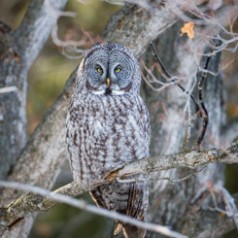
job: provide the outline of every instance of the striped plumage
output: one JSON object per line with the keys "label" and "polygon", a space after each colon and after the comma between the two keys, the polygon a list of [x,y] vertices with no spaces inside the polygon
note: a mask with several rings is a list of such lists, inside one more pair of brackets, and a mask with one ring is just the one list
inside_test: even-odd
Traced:
{"label": "striped plumage", "polygon": [[[149,155],[150,128],[148,111],[144,103],[139,94],[140,82],[140,73],[138,63],[129,51],[124,47],[117,44],[108,43],[95,46],[88,54],[79,69],[77,85],[69,107],[67,118],[67,134],[66,138],[69,154],[69,158],[74,179],[80,183],[90,184],[104,176],[106,172],[110,171],[130,161],[141,159]],[[115,181],[100,186],[90,193],[94,200],[99,206],[125,214],[132,216],[140,220],[144,220],[148,204],[148,179],[146,175],[140,175],[132,178],[130,182],[122,182]],[[122,224],[124,236],[130,238],[145,238],[145,231],[126,224]],[[101,71],[99,77],[95,79],[95,72],[87,72],[91,70]],[[120,71],[116,74],[118,66],[118,61],[120,66]],[[110,78],[110,85],[105,81]],[[102,70],[97,69],[99,63]]]}

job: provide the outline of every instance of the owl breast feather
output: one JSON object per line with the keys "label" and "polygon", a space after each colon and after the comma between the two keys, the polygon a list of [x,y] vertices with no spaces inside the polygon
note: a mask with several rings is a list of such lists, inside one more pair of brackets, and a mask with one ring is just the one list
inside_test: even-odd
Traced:
{"label": "owl breast feather", "polygon": [[[74,117],[74,122],[67,123],[68,131],[71,126],[72,133],[68,135],[71,146],[69,146],[70,158],[74,179],[81,182],[88,182],[102,178],[107,172],[120,167],[124,164],[134,160],[141,159],[148,156],[149,136],[149,129],[147,123],[146,116],[147,111],[142,100],[139,96],[135,97],[113,96],[105,96],[87,95],[87,96],[72,104],[69,117],[71,122]],[[76,140],[78,143],[71,143]]]}

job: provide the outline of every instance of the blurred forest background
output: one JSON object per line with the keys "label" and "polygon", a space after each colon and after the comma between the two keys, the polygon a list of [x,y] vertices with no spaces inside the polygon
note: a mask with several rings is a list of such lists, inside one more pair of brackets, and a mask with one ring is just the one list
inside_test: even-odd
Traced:
{"label": "blurred forest background", "polygon": [[[28,132],[29,136],[39,123],[49,107],[54,101],[60,93],[63,88],[66,81],[71,73],[76,67],[81,59],[73,59],[65,56],[60,47],[56,46],[50,37],[43,50],[31,69],[28,78],[28,97],[27,102]],[[81,238],[105,237],[112,228],[112,222],[107,219],[97,216],[63,205],[59,205],[46,213],[39,215],[30,235],[31,238],[49,238],[83,237]],[[76,17],[65,17],[60,19],[59,26],[59,34],[62,40],[81,40],[83,32],[91,36],[83,42],[86,48],[100,40],[99,34],[102,32],[110,17],[114,12],[120,9],[120,6],[113,5],[99,0],[89,1],[86,3],[74,0],[69,0],[65,10],[76,12]],[[231,52],[224,52],[223,57],[224,75],[233,75],[229,81],[224,81],[228,90],[227,96],[227,110],[228,120],[233,120],[233,118],[238,116],[238,54],[231,56]],[[22,19],[26,10],[28,4],[28,0],[1,0],[0,5],[0,19],[6,23],[12,28],[15,29]],[[229,165],[226,170],[226,186],[232,194],[238,191],[238,165]],[[56,187],[64,184],[72,180],[71,173],[67,164],[65,168],[58,180]],[[234,26],[234,31],[238,32],[238,21]],[[89,196],[85,195],[83,198],[90,201]],[[226,237],[232,237],[231,234]],[[237,237],[237,233],[233,236]]]}

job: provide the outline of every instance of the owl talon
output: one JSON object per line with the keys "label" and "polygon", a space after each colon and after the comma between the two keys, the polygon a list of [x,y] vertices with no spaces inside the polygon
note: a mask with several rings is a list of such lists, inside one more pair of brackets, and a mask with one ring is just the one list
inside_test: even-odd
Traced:
{"label": "owl talon", "polygon": [[105,176],[105,180],[106,180],[110,182],[114,180],[118,177],[118,173],[122,167],[120,168],[119,168],[111,172],[108,172],[110,173]]}
{"label": "owl talon", "polygon": [[123,227],[121,223],[117,223],[117,224],[114,230],[113,235],[115,236],[119,234],[122,230],[122,226]]}

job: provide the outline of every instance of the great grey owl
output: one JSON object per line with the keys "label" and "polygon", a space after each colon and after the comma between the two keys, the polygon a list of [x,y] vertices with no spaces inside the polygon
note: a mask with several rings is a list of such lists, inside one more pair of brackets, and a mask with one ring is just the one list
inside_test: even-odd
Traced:
{"label": "great grey owl", "polygon": [[[77,74],[77,80],[75,90],[68,111],[66,122],[67,129],[66,142],[67,142],[69,158],[74,179],[82,184],[91,184],[104,176],[106,172],[111,171],[126,163],[144,158],[149,155],[150,128],[149,114],[146,107],[140,95],[140,88],[141,78],[139,64],[130,51],[125,47],[119,44],[111,43],[97,44],[89,51],[79,67]],[[122,213],[143,221],[146,213],[148,202],[148,179],[147,175],[138,175],[123,181],[113,181],[98,187],[90,193],[93,199],[98,206]],[[119,232],[121,227],[125,238],[145,238],[145,230],[128,224],[118,224],[115,232]]]}

